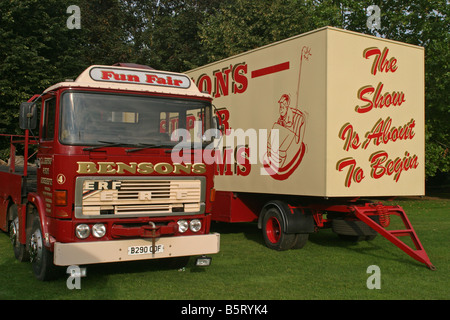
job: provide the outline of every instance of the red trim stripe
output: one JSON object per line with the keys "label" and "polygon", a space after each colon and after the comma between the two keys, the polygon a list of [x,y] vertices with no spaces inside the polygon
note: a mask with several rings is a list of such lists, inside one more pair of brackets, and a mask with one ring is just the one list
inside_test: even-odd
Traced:
{"label": "red trim stripe", "polygon": [[284,62],[286,63],[283,63],[268,67],[252,71],[251,76],[253,78],[259,77],[271,74],[282,71],[287,70],[291,67],[290,66],[289,62]]}

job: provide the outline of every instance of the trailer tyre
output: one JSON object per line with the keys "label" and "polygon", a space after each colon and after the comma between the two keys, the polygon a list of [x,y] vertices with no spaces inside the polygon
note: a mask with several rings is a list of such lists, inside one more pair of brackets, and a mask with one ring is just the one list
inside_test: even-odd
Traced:
{"label": "trailer tyre", "polygon": [[29,240],[30,259],[32,263],[33,272],[38,280],[45,281],[51,280],[55,278],[57,273],[56,268],[53,263],[53,256],[52,252],[45,247],[40,224],[40,220],[36,217],[33,222],[31,234]]}
{"label": "trailer tyre", "polygon": [[[362,221],[358,220],[348,220],[337,218],[332,220],[332,231],[338,234],[339,238],[347,241],[357,242],[366,240],[369,241],[375,239],[377,232],[370,227]],[[373,216],[372,219],[378,222],[378,216]]]}
{"label": "trailer tyre", "polygon": [[288,234],[284,232],[282,223],[283,219],[282,214],[278,208],[273,207],[273,208],[268,209],[264,217],[262,227],[263,231],[263,235],[265,242],[266,246],[272,249],[280,251],[288,250],[292,248],[296,240],[296,234]]}
{"label": "trailer tyre", "polygon": [[305,246],[308,241],[309,237],[309,234],[296,234],[295,242],[294,243],[292,247],[292,249],[301,249]]}
{"label": "trailer tyre", "polygon": [[12,244],[15,257],[18,261],[23,262],[28,261],[29,259],[28,253],[25,245],[20,243],[19,238],[19,231],[20,229],[19,224],[18,209],[16,204],[12,204],[9,209],[9,218],[10,222],[9,227],[9,234],[10,240]]}

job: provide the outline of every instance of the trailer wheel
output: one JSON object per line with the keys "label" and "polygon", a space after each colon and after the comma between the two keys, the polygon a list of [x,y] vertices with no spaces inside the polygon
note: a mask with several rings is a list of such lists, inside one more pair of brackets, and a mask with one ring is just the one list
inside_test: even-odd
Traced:
{"label": "trailer wheel", "polygon": [[42,281],[46,281],[54,279],[56,275],[56,268],[53,263],[53,253],[44,246],[44,242],[40,225],[40,221],[38,217],[36,217],[33,222],[32,229],[29,241],[30,260],[31,260],[33,271],[37,279]]}
{"label": "trailer wheel", "polygon": [[280,251],[287,250],[291,249],[296,239],[296,234],[288,234],[283,231],[282,221],[282,213],[276,208],[269,208],[266,213],[263,220],[263,234],[266,246],[272,249]]}
{"label": "trailer wheel", "polygon": [[[367,225],[362,221],[358,220],[346,220],[342,218],[336,218],[332,220],[332,230],[338,235],[340,239],[348,241],[354,242],[365,241],[363,240],[369,241],[375,239],[377,232]],[[378,216],[373,216],[372,219],[378,222]]]}
{"label": "trailer wheel", "polygon": [[308,241],[309,237],[309,234],[296,234],[295,242],[294,243],[292,247],[292,249],[300,249],[304,247]]}
{"label": "trailer wheel", "polygon": [[29,259],[28,253],[26,249],[26,245],[21,244],[19,240],[19,224],[18,209],[16,204],[10,205],[9,212],[10,221],[9,228],[9,234],[10,240],[12,244],[15,257],[18,261],[23,262],[28,261]]}

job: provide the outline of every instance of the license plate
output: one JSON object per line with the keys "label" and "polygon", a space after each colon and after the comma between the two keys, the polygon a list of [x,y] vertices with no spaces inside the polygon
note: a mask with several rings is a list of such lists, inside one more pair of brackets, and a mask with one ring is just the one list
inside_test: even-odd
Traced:
{"label": "license plate", "polygon": [[164,252],[164,246],[161,244],[153,246],[152,245],[138,246],[132,246],[128,247],[128,255],[138,255],[147,254],[160,253]]}

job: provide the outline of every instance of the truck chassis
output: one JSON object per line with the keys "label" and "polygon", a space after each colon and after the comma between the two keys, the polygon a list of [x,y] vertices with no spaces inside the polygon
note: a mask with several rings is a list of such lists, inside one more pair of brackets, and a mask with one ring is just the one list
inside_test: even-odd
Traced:
{"label": "truck chassis", "polygon": [[[261,229],[266,246],[275,250],[301,249],[305,246],[311,233],[317,232],[321,229],[330,228],[341,238],[352,241],[373,240],[377,234],[381,235],[414,259],[425,264],[431,271],[436,269],[430,260],[403,208],[399,206],[390,206],[377,202],[360,199],[321,199],[317,197],[287,197],[281,198],[280,195],[224,192],[217,191],[213,212],[213,220],[225,222],[246,222],[257,221],[258,228]],[[392,216],[399,217],[403,223],[404,229],[389,229]],[[413,243],[412,247],[400,239],[402,237],[409,237]]]}

